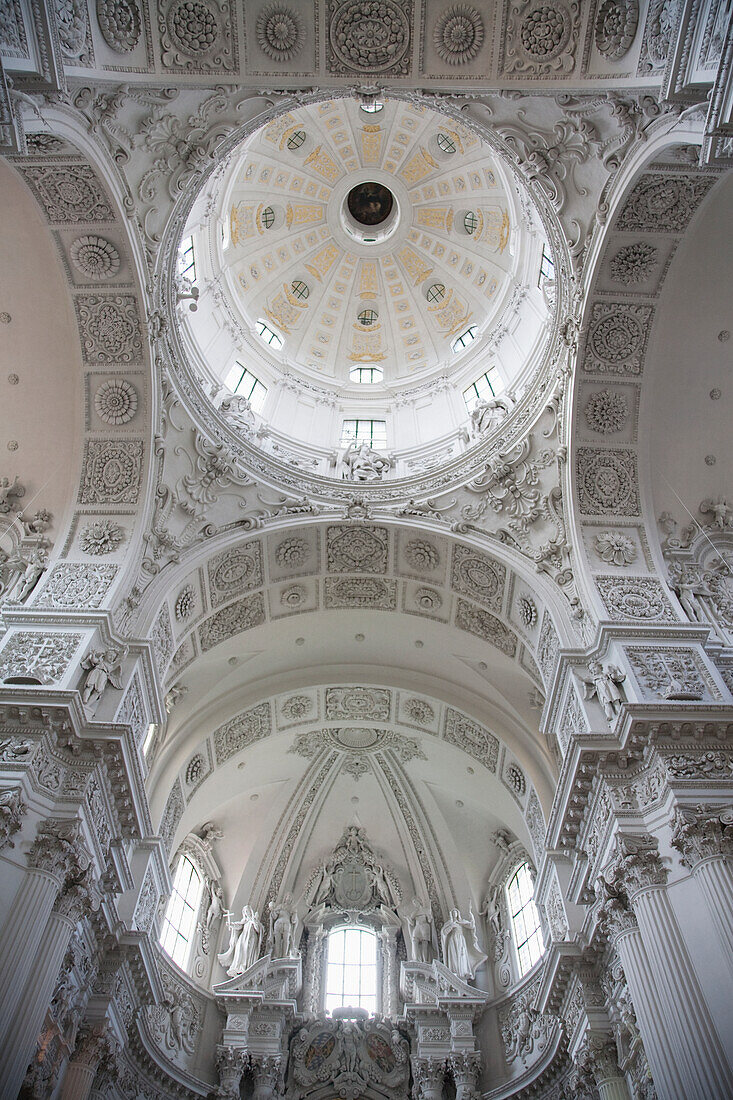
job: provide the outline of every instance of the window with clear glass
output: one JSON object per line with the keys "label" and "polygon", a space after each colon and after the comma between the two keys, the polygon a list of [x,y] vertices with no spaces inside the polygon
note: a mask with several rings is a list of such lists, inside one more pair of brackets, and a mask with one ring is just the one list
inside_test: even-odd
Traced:
{"label": "window with clear glass", "polygon": [[267,387],[250,371],[239,362],[235,362],[234,366],[227,377],[225,384],[233,393],[247,398],[255,412],[261,413],[263,408],[267,392]]}
{"label": "window with clear glass", "polygon": [[283,345],[282,337],[263,320],[261,318],[257,323],[257,328],[258,334],[263,341],[275,349],[280,349]]}
{"label": "window with clear glass", "polygon": [[297,130],[292,134],[291,134],[287,141],[287,148],[292,151],[299,149],[304,143],[306,139],[306,132],[303,130]]}
{"label": "window with clear glass", "polygon": [[437,143],[439,147],[444,153],[449,154],[455,153],[457,148],[455,142],[444,133],[439,132],[437,136]]}
{"label": "window with clear glass", "polygon": [[469,234],[473,234],[478,226],[478,216],[474,211],[469,211],[464,216],[463,222],[465,230]]}
{"label": "window with clear glass", "polygon": [[440,283],[433,283],[428,289],[426,295],[427,301],[432,304],[442,301],[445,297],[446,289],[444,284]]}
{"label": "window with clear glass", "polygon": [[358,320],[362,326],[369,327],[377,321],[378,317],[377,311],[372,309],[364,309],[358,313]]}
{"label": "window with clear glass", "polygon": [[375,99],[370,99],[360,104],[360,109],[366,113],[371,114],[380,112],[384,108],[384,103]]}
{"label": "window with clear glass", "polygon": [[183,277],[188,279],[193,283],[196,278],[196,270],[193,241],[192,235],[182,241],[179,247],[178,256],[178,274]]}
{"label": "window with clear glass", "polygon": [[463,397],[468,412],[471,412],[478,400],[486,400],[496,395],[498,391],[498,381],[496,372],[493,368],[485,372],[463,391]]}
{"label": "window with clear glass", "polygon": [[334,1008],[345,1007],[363,1008],[373,1015],[377,1010],[377,939],[375,933],[367,928],[343,927],[332,930],[328,935],[325,993],[325,1009],[331,1013]]}
{"label": "window with clear glass", "polygon": [[555,273],[554,262],[545,245],[543,245],[538,284],[540,288],[546,283],[555,279]]}
{"label": "window with clear glass", "polygon": [[268,206],[263,209],[260,216],[261,223],[265,229],[269,229],[274,225],[275,219],[275,214],[272,207]]}
{"label": "window with clear glass", "polygon": [[296,298],[303,300],[308,299],[310,292],[309,286],[304,281],[295,279],[291,283],[291,288]]}
{"label": "window with clear glass", "polygon": [[513,937],[517,954],[520,978],[525,975],[541,957],[544,951],[544,944],[538,911],[534,899],[534,887],[529,866],[526,862],[519,866],[507,885],[506,893]]}
{"label": "window with clear glass", "polygon": [[382,420],[352,419],[354,420],[343,420],[341,445],[345,446],[353,442],[358,444],[364,442],[376,449],[385,449],[387,444],[386,435],[386,421]]}
{"label": "window with clear glass", "polygon": [[453,353],[458,353],[476,338],[477,330],[477,326],[473,325],[468,327],[465,331],[456,337],[451,346]]}
{"label": "window with clear glass", "polygon": [[189,959],[196,924],[196,919],[203,892],[203,878],[189,856],[183,855],[178,860],[173,880],[173,889],[165,911],[160,937],[162,947],[175,963],[185,970]]}
{"label": "window with clear glass", "polygon": [[381,368],[376,366],[368,367],[357,366],[350,371],[350,377],[351,381],[359,384],[374,384],[383,380],[383,372]]}

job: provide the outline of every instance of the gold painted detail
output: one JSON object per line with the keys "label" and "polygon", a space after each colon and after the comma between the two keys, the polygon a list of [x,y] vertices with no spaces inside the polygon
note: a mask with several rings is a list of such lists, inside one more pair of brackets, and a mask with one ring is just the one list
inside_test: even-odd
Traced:
{"label": "gold painted detail", "polygon": [[347,357],[351,362],[375,362],[384,360],[386,356],[382,342],[382,333],[378,327],[377,331],[365,331],[355,332],[352,336],[351,347]]}
{"label": "gold painted detail", "polygon": [[333,185],[338,179],[341,174],[340,169],[328,151],[322,145],[318,145],[309,155],[304,161],[304,165],[311,166],[312,170],[328,182]]}
{"label": "gold painted detail", "polygon": [[307,303],[295,297],[289,284],[284,283],[281,290],[269,301],[265,311],[266,317],[271,321],[284,333],[289,335],[292,329],[302,318],[307,307]]}
{"label": "gold painted detail", "polygon": [[483,235],[482,240],[486,241],[493,250],[503,253],[508,242],[511,225],[507,209],[497,210],[493,209],[485,212],[483,219]]}
{"label": "gold painted detail", "polygon": [[377,298],[378,294],[378,285],[377,266],[375,262],[371,261],[362,261],[359,271],[358,296],[363,300],[372,300]]}
{"label": "gold painted detail", "polygon": [[361,157],[363,165],[379,165],[381,157],[382,134],[379,127],[373,127],[367,128],[365,127],[360,136],[361,142]]}
{"label": "gold painted detail", "polygon": [[409,278],[413,280],[413,285],[417,286],[421,282],[432,272],[433,268],[409,245],[405,245],[401,250],[396,253],[397,257]]}
{"label": "gold painted detail", "polygon": [[468,326],[471,315],[466,303],[462,301],[456,293],[451,289],[447,293],[445,298],[440,302],[428,306],[428,312],[433,318],[439,330],[449,337]]}
{"label": "gold painted detail", "polygon": [[341,251],[335,243],[332,242],[327,244],[316,253],[310,262],[305,265],[306,270],[321,282],[334,263],[338,261],[342,254]]}
{"label": "gold painted detail", "polygon": [[264,138],[273,144],[282,148],[282,136],[287,131],[298,128],[296,124],[296,120],[293,114],[289,112],[275,119],[264,128]]}
{"label": "gold painted detail", "polygon": [[447,217],[449,210],[445,207],[420,207],[417,211],[417,225],[422,227],[445,230],[447,227]]}
{"label": "gold painted detail", "polygon": [[419,148],[400,170],[400,175],[402,175],[408,185],[413,186],[418,183],[426,176],[436,169],[440,167],[438,163],[424,147],[420,146]]}
{"label": "gold painted detail", "polygon": [[289,203],[286,208],[286,225],[289,230],[294,227],[297,229],[304,225],[317,224],[321,223],[324,219],[324,208],[318,204],[302,205],[294,205]]}
{"label": "gold painted detail", "polygon": [[254,215],[255,205],[241,202],[232,207],[230,221],[230,233],[231,243],[235,246],[244,240],[255,235],[255,220]]}

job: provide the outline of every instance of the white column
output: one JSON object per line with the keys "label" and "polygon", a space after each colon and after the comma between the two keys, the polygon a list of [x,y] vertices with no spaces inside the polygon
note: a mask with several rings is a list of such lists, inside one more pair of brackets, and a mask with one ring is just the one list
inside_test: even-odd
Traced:
{"label": "white column", "polygon": [[107,1031],[106,1022],[101,1025],[83,1029],[77,1038],[75,1048],[64,1074],[59,1100],[88,1100],[92,1090],[92,1085],[101,1062],[110,1059],[112,1054],[112,1046]]}
{"label": "white column", "polygon": [[[37,977],[47,965],[46,951],[39,952],[47,921],[60,890],[69,876],[79,872],[85,855],[78,847],[79,821],[49,819],[40,823],[37,836],[29,853],[29,868],[13,902],[9,918],[0,934],[0,1051],[7,1049],[7,1034],[16,1016],[19,1002],[29,975],[34,970]],[[58,972],[58,965],[51,976],[54,982]]]}
{"label": "white column", "polygon": [[635,917],[618,896],[606,899],[604,918],[609,927],[609,937],[615,944],[627,981],[645,1051],[658,1096],[671,1100],[685,1097],[686,1084],[680,1074],[677,1062],[676,1040],[672,1031],[668,1028],[663,1005],[650,973],[650,966]]}
{"label": "white column", "polygon": [[686,947],[664,887],[642,890],[631,898],[657,986],[670,1009],[680,1043],[676,1057],[685,1064],[689,1084],[686,1096],[690,1100],[707,1100],[714,1096],[733,1096],[733,1075],[707,1008]]}
{"label": "white column", "polygon": [[681,854],[681,863],[690,870],[703,897],[719,938],[723,957],[733,969],[733,867],[730,862],[733,858],[733,811],[728,807],[711,808],[699,805],[694,808],[678,807],[674,820],[672,844]]}
{"label": "white column", "polygon": [[445,1062],[427,1058],[414,1058],[412,1064],[413,1074],[416,1094],[419,1100],[442,1100],[445,1075]]}
{"label": "white column", "polygon": [[282,1059],[280,1055],[273,1054],[269,1055],[250,1055],[253,1084],[253,1100],[271,1100],[279,1094],[282,1065]]}
{"label": "white column", "polygon": [[4,1043],[4,1054],[0,1067],[0,1100],[16,1100],[24,1077],[35,1050],[36,1044],[51,997],[58,972],[64,958],[75,922],[67,917],[53,912],[47,922],[42,939],[43,968],[29,978]]}
{"label": "white column", "polygon": [[[708,1100],[712,1097],[733,1096],[733,1074],[708,1009],[667,894],[668,873],[659,856],[657,839],[644,835],[619,834],[617,838],[617,856],[610,878],[617,900],[623,898],[626,906],[632,909],[637,922],[647,966],[640,971],[637,960],[636,981],[656,999],[662,1031],[657,1028],[655,1039],[658,1048],[674,1044],[663,1060],[667,1063],[662,1069],[659,1049],[655,1052],[646,1045],[647,1039],[641,1027],[641,1017],[637,1014],[647,1055],[659,1094],[690,1100]],[[671,1069],[682,1079],[666,1092],[656,1076],[661,1072],[666,1076]],[[630,974],[626,973],[633,996],[636,997]]]}
{"label": "white column", "polygon": [[240,1084],[247,1058],[246,1052],[242,1049],[220,1045],[217,1049],[216,1056],[216,1061],[219,1078],[219,1086],[216,1093],[217,1100],[240,1100]]}
{"label": "white column", "polygon": [[631,1100],[626,1080],[618,1066],[616,1044],[608,1034],[589,1032],[574,1057],[580,1068],[587,1073],[591,1074],[598,1089],[600,1100]]}

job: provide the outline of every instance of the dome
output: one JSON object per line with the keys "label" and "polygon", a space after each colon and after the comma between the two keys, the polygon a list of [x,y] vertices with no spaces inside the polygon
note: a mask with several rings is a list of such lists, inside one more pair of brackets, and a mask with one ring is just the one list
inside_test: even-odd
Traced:
{"label": "dome", "polygon": [[[210,379],[219,400],[234,391],[252,400],[260,439],[281,437],[317,449],[341,444],[344,421],[370,420],[385,426],[375,446],[390,450],[415,447],[459,433],[468,418],[477,378],[490,395],[522,389],[541,358],[550,313],[539,280],[542,255],[549,256],[539,220],[502,159],[477,133],[453,117],[412,102],[345,97],[314,103],[286,112],[252,134],[233,152],[213,189],[195,205],[184,235],[184,253],[195,256],[196,309],[182,309],[187,344],[199,376]],[[412,401],[417,413],[406,423],[398,408]]]}

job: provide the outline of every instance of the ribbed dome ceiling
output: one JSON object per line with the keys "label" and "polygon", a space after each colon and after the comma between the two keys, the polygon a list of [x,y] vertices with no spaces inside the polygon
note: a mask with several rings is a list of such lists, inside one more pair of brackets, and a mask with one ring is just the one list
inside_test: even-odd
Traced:
{"label": "ribbed dome ceiling", "polygon": [[[345,382],[354,366],[376,364],[382,368],[386,382],[418,372],[422,377],[453,361],[451,344],[471,324],[485,330],[507,300],[517,259],[510,246],[512,216],[503,176],[487,146],[473,133],[445,115],[397,100],[387,100],[378,113],[366,113],[354,97],[307,106],[281,116],[245,142],[220,192],[218,216],[229,229],[215,240],[234,312],[250,332],[263,319],[285,340],[279,361]],[[363,217],[354,215],[354,187]]]}

